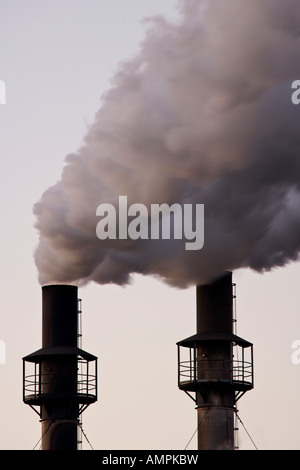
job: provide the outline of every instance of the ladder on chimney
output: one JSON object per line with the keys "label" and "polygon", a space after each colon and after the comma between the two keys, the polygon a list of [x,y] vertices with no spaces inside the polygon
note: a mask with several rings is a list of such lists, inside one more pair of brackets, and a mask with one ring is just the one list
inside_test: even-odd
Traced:
{"label": "ladder on chimney", "polygon": [[78,347],[81,348],[82,346],[82,299],[78,299],[78,325],[77,329]]}

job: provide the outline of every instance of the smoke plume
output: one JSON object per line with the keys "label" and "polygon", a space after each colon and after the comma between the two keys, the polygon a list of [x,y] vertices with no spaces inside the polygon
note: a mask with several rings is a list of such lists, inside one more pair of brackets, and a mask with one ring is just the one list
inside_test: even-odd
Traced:
{"label": "smoke plume", "polygon": [[[79,150],[67,156],[60,181],[46,191],[34,208],[40,238],[35,257],[40,283],[63,282],[127,283],[132,273],[158,276],[170,284],[183,287],[196,282],[204,282],[224,271],[247,267],[261,272],[298,259],[300,244],[300,109],[291,102],[291,83],[300,77],[299,53],[300,47],[300,4],[298,0],[186,0],[179,2],[180,20],[172,22],[160,16],[148,19],[145,37],[135,57],[121,63]],[[141,203],[147,206],[154,203],[205,204],[205,239],[203,249],[196,251],[184,250],[184,240],[99,240],[96,235],[96,207],[103,203],[118,204],[119,195],[127,195],[129,204]]]}

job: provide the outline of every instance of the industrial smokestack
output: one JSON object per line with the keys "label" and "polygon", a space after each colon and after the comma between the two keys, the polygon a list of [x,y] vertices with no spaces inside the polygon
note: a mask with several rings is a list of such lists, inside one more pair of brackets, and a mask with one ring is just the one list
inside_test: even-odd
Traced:
{"label": "industrial smokestack", "polygon": [[[58,357],[56,354],[49,359],[43,358],[41,375],[47,379],[42,382],[42,395],[49,397],[43,400],[41,411],[41,418],[43,439],[42,446],[43,450],[60,449],[77,450],[77,434],[79,411],[77,400],[77,355],[72,353]],[[53,348],[77,348],[77,327],[78,311],[77,288],[73,286],[61,286],[43,286],[43,348],[53,350]]]}
{"label": "industrial smokestack", "polygon": [[45,348],[60,346],[71,347],[77,347],[78,343],[78,289],[76,286],[66,285],[50,285],[42,287],[42,346]]}
{"label": "industrial smokestack", "polygon": [[233,333],[233,299],[232,276],[232,272],[228,272],[210,284],[202,285],[197,285],[196,290],[197,320],[197,333],[222,333],[229,334]]}
{"label": "industrial smokestack", "polygon": [[[39,414],[42,425],[42,450],[77,450],[79,417],[82,411],[90,404],[97,400],[97,358],[78,347],[78,306],[77,287],[68,285],[50,285],[42,287],[42,348],[34,353],[23,358],[24,383],[23,388],[23,401],[33,407],[40,406]],[[34,364],[34,372],[29,374],[25,369],[28,364]]]}
{"label": "industrial smokestack", "polygon": [[198,420],[198,449],[221,449],[234,450],[234,418],[235,390],[231,383],[233,351],[231,341],[224,341],[222,335],[228,336],[232,334],[233,323],[232,273],[228,273],[210,285],[197,286],[197,334],[213,335],[216,339],[197,345],[197,357],[198,381],[206,380],[205,389],[199,387],[196,393]]}
{"label": "industrial smokestack", "polygon": [[[197,286],[197,334],[178,343],[178,387],[188,393],[194,391],[198,417],[198,450],[234,450],[234,416],[236,409],[236,402],[245,392],[253,387],[252,344],[233,334],[233,304],[232,275],[229,271],[215,281],[207,285]],[[188,360],[182,360],[182,348],[189,350]],[[250,352],[248,361],[244,353],[248,348]]]}

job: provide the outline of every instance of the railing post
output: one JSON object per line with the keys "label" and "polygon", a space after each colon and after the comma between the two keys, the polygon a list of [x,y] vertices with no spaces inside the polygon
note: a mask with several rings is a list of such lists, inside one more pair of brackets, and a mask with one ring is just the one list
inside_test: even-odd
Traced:
{"label": "railing post", "polygon": [[37,387],[37,365],[35,362],[34,369],[34,393],[35,397],[37,393],[36,389]]}
{"label": "railing post", "polygon": [[86,382],[87,382],[86,385],[86,395],[88,395],[89,390],[88,386],[89,388],[89,365],[87,361],[87,367]]}
{"label": "railing post", "polygon": [[39,386],[38,390],[39,396],[39,400],[41,397],[42,381],[42,369],[40,363],[39,364]]}
{"label": "railing post", "polygon": [[177,362],[178,368],[177,372],[178,378],[178,388],[180,385],[180,348],[177,344]]}
{"label": "railing post", "polygon": [[98,377],[97,379],[98,375],[97,373],[98,369],[98,365],[97,364],[98,360],[96,357],[95,364],[95,387],[96,387],[95,391],[96,395],[96,399],[97,399],[98,383]]}
{"label": "railing post", "polygon": [[25,398],[25,396],[26,383],[25,374],[25,362],[23,359],[23,381],[24,385],[23,390],[23,402]]}

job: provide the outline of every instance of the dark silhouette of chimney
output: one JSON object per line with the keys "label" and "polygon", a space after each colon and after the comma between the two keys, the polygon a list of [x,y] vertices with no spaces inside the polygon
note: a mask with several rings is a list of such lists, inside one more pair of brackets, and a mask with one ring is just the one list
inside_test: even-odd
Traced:
{"label": "dark silhouette of chimney", "polygon": [[[195,402],[198,415],[198,450],[231,450],[235,449],[234,440],[234,416],[236,409],[236,402],[246,391],[253,388],[253,349],[252,344],[233,334],[233,297],[232,272],[227,272],[220,278],[209,284],[197,287],[197,334],[178,343],[178,387],[187,393]],[[194,393],[194,398],[190,393]]]}
{"label": "dark silhouette of chimney", "polygon": [[51,285],[42,287],[42,348],[35,352],[23,358],[23,401],[30,406],[39,414],[42,425],[42,450],[77,450],[79,417],[83,410],[97,400],[97,358],[78,347],[78,306],[77,287],[69,285]]}

